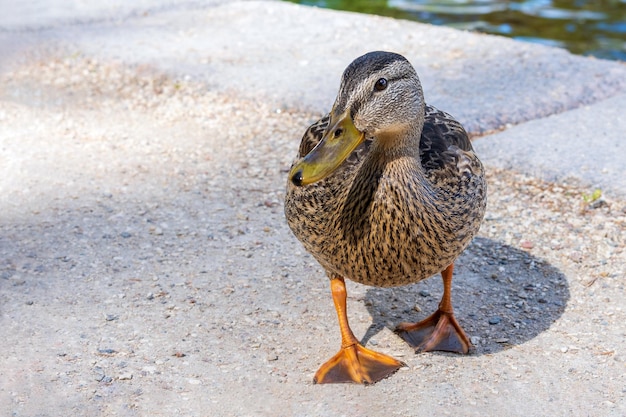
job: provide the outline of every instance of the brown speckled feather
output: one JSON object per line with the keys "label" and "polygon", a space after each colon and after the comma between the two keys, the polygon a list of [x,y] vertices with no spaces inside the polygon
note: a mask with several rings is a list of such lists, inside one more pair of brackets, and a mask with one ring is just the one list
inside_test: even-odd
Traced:
{"label": "brown speckled feather", "polygon": [[[390,160],[382,160],[373,155],[375,138],[370,138],[360,145],[331,175],[313,184],[299,187],[288,181],[285,205],[285,212],[289,225],[296,236],[332,277],[339,275],[364,284],[384,287],[402,285],[423,280],[451,265],[478,231],[486,206],[486,184],[482,165],[474,153],[465,130],[452,116],[431,106],[424,106],[424,122],[419,143],[419,157],[401,157]],[[321,139],[330,121],[327,115],[306,130],[299,149],[299,158],[309,153]]]}

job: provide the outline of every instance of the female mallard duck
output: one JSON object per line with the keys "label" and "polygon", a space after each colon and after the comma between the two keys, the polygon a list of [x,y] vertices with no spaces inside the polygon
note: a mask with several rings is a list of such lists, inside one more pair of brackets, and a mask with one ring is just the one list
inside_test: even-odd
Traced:
{"label": "female mallard duck", "polygon": [[401,323],[396,331],[418,351],[440,350],[467,353],[471,343],[454,317],[451,299],[453,263],[478,231],[486,206],[486,185],[482,164],[474,153],[466,132],[461,125],[448,114],[425,104],[419,79],[412,65],[402,55],[386,52],[371,52],[354,60],[343,73],[339,92],[331,112],[307,130],[300,144],[299,154],[290,171],[285,204],[286,218],[293,233],[325,269],[331,280],[331,291],[338,316],[342,339],[341,350],[316,372],[316,383],[352,382],[372,383],[384,378],[403,366],[402,362],[363,347],[352,333],[347,320],[345,277],[363,284],[384,287],[404,285],[420,281],[441,271],[444,290],[438,310],[428,318],[415,324]]}

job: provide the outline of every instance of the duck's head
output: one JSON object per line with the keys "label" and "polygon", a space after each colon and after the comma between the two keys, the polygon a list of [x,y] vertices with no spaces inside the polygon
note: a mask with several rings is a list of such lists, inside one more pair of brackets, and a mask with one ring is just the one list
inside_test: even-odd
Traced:
{"label": "duck's head", "polygon": [[392,148],[399,145],[398,138],[404,138],[412,134],[418,137],[423,124],[424,114],[424,105],[422,89],[419,79],[412,65],[403,56],[394,53],[377,51],[368,53],[354,60],[344,71],[338,95],[331,111],[329,125],[318,145],[293,166],[289,175],[292,182],[298,186],[310,184],[325,178],[341,165],[351,153],[367,138],[372,138],[377,142],[377,146]]}

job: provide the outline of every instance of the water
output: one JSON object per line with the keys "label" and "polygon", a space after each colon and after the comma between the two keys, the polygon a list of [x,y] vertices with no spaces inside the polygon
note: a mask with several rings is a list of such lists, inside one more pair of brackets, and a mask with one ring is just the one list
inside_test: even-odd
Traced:
{"label": "water", "polygon": [[478,0],[369,0],[365,1],[351,0],[290,0],[296,3],[340,10],[345,10],[386,16],[505,36],[519,40],[544,44],[564,48],[576,54],[594,56],[599,58],[626,61],[626,0],[602,0],[598,1],[576,0],[551,1],[545,0],[510,1]]}

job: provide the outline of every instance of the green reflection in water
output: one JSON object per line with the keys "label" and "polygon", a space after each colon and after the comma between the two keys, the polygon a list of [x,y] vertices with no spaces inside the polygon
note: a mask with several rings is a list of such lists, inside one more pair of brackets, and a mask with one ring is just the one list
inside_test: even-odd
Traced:
{"label": "green reflection in water", "polygon": [[290,2],[333,9],[360,12],[416,21],[505,36],[521,40],[540,43],[565,48],[576,54],[596,56],[600,58],[626,61],[626,0],[604,0],[598,1],[576,0],[551,1],[546,0],[510,1],[478,0],[446,0],[442,1],[422,0],[368,0],[364,1],[348,0],[290,0]]}

